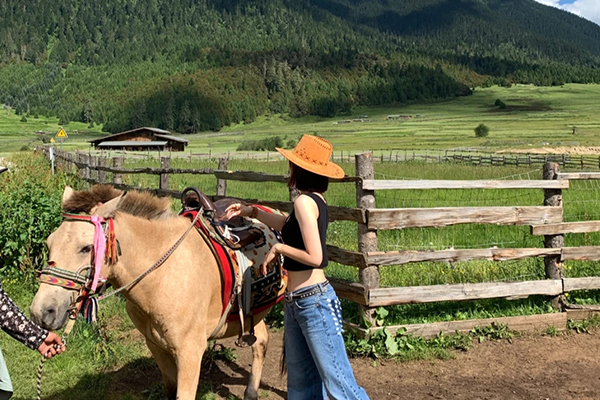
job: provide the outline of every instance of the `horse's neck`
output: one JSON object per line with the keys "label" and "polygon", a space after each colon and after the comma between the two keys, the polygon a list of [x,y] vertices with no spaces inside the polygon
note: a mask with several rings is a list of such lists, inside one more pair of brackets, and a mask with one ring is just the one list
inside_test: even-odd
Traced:
{"label": "horse's neck", "polygon": [[[180,220],[176,218],[165,220],[150,220],[124,215],[115,220],[115,232],[121,252],[118,262],[108,275],[109,281],[116,287],[121,287],[142,274],[159,260],[170,246],[178,239],[182,224]],[[151,280],[150,276],[143,278]]]}
{"label": "horse's neck", "polygon": [[[209,294],[215,291],[220,293],[221,287],[220,271],[212,253],[200,235],[193,228],[173,253],[163,264],[146,276],[130,290],[124,292],[125,297],[141,306],[148,302],[153,302],[152,298],[158,290],[164,293],[176,293],[186,290],[192,290],[187,282],[194,282],[193,292]],[[116,288],[123,287],[146,272],[157,263],[184,234],[190,226],[191,220],[176,217],[162,220],[149,220],[128,216],[115,218],[115,233],[120,245],[122,253],[117,263],[107,276],[110,283]]]}

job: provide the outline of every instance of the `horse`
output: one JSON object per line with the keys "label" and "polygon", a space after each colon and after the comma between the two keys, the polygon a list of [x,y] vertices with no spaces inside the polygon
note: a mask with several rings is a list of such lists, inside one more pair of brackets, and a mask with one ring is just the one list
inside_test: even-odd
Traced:
{"label": "horse", "polygon": [[[64,191],[62,201],[63,212],[73,215],[83,215],[85,218],[66,218],[47,239],[49,266],[79,275],[93,260],[95,227],[90,218],[95,217],[112,223],[120,255],[117,260],[102,259],[99,272],[115,289],[122,288],[128,314],[136,327],[142,334],[162,374],[168,399],[195,400],[201,368],[201,361],[209,340],[231,337],[240,332],[240,320],[223,323],[221,319],[223,308],[221,271],[217,260],[203,237],[196,232],[184,235],[190,228],[190,219],[171,211],[171,200],[136,191],[124,193],[108,185],[95,185],[88,191],[76,191],[67,186]],[[78,298],[78,292],[65,287],[46,284],[42,281],[30,307],[32,320],[46,329],[57,330],[64,327]],[[244,393],[244,400],[256,400],[269,338],[263,317],[268,313],[268,308],[255,315],[253,319],[245,318],[246,326],[253,321],[256,340],[252,346],[253,359],[249,381]],[[127,286],[164,255],[170,245],[182,238],[181,244],[162,265],[129,287]]]}

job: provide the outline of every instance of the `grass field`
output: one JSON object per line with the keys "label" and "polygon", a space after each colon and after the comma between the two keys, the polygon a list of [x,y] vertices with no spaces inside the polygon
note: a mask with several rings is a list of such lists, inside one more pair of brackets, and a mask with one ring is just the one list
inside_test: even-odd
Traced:
{"label": "grass field", "polygon": [[[542,147],[542,143],[564,146],[579,145],[586,146],[597,145],[600,128],[600,115],[597,111],[597,100],[600,96],[600,85],[567,84],[562,87],[537,87],[529,85],[516,85],[510,88],[495,87],[475,89],[474,95],[441,102],[405,105],[396,107],[362,108],[354,110],[352,115],[328,119],[309,117],[294,119],[277,115],[269,117],[261,116],[253,123],[227,127],[219,132],[204,132],[185,136],[190,142],[187,151],[220,153],[236,150],[241,141],[258,139],[278,135],[286,140],[297,139],[304,133],[318,134],[330,140],[337,151],[354,151],[390,149],[413,150],[442,150],[460,147],[471,147],[489,151],[507,148],[531,148]],[[0,156],[27,146],[41,144],[44,136],[33,132],[40,131],[56,133],[59,127],[57,119],[41,117],[37,119],[30,117],[27,122],[20,122],[21,117],[13,114],[8,118],[3,111],[0,115]],[[69,137],[64,142],[64,149],[89,149],[87,141],[105,135],[99,126],[89,130],[86,124],[73,122],[65,127]],[[491,128],[488,138],[476,138],[473,130],[481,122]],[[406,120],[385,120],[387,116],[393,114],[410,115],[414,118]],[[367,122],[338,123],[344,120],[355,118],[360,115],[368,115]],[[493,104],[499,98],[507,105],[506,109],[500,109]],[[573,126],[577,126],[577,134],[573,135]]]}

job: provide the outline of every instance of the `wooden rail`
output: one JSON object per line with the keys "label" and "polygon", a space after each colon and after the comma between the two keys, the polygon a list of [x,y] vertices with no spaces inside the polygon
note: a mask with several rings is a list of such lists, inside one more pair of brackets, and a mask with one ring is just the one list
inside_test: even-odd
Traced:
{"label": "wooden rail", "polygon": [[565,189],[569,187],[569,180],[502,180],[363,180],[363,189],[368,190],[414,189]]}
{"label": "wooden rail", "polygon": [[559,173],[557,179],[564,180],[596,180],[600,179],[600,172],[581,172],[579,173]]}
{"label": "wooden rail", "polygon": [[533,295],[557,295],[563,293],[563,280],[539,280],[535,281],[509,282],[472,283],[462,284],[401,287],[370,289],[368,306],[374,307],[416,303],[425,303],[447,301],[460,301],[496,298],[521,298]]}
{"label": "wooden rail", "polygon": [[[404,335],[413,335],[427,338],[431,338],[435,337],[442,332],[450,334],[457,333],[469,333],[473,328],[494,325],[505,325],[509,328],[516,331],[542,331],[550,327],[553,327],[560,331],[566,330],[567,326],[568,313],[562,312],[560,313],[554,313],[537,315],[504,317],[457,321],[439,322],[422,324],[400,325],[386,327],[387,330],[394,334],[401,330]],[[383,329],[382,327],[372,330]]]}
{"label": "wooden rail", "polygon": [[541,225],[531,225],[531,234],[535,236],[548,235],[554,235],[568,233],[577,233],[600,232],[600,221],[583,221],[579,222],[559,223]]}
{"label": "wooden rail", "polygon": [[367,215],[368,225],[370,229],[388,230],[421,227],[439,227],[460,224],[482,224],[517,225],[558,223],[562,221],[562,207],[532,206],[524,207],[460,207],[438,208],[407,208],[385,209],[369,209]]}
{"label": "wooden rail", "polygon": [[402,265],[417,262],[462,262],[474,260],[507,261],[535,257],[543,257],[549,255],[561,255],[561,248],[490,248],[488,249],[454,249],[431,251],[404,251],[368,252],[366,256],[368,265]]}

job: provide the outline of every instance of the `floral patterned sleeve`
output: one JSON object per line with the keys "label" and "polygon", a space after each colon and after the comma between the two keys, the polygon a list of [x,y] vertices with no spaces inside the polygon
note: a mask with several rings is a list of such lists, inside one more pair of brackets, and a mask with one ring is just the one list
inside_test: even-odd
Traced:
{"label": "floral patterned sleeve", "polygon": [[37,349],[46,338],[49,332],[31,321],[26,317],[6,294],[0,283],[0,328],[17,340],[33,350]]}

